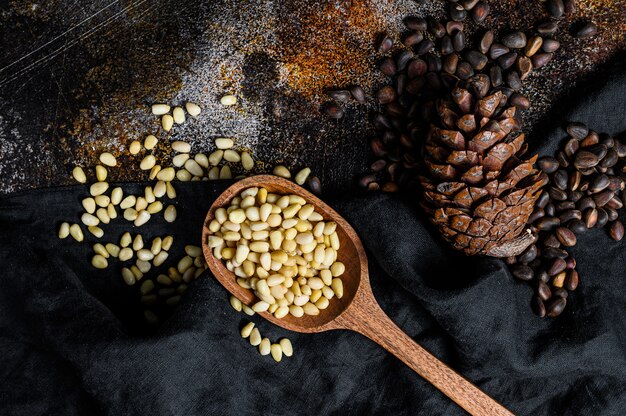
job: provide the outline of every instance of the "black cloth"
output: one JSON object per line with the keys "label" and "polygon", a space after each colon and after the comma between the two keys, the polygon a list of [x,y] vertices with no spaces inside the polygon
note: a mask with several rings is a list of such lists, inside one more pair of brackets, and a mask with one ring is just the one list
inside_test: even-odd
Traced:
{"label": "black cloth", "polygon": [[[101,271],[89,266],[90,246],[96,240],[87,233],[88,244],[56,239],[59,222],[79,220],[80,200],[87,192],[86,185],[14,194],[0,199],[0,415],[175,415],[396,414],[455,415],[464,412],[386,351],[356,333],[338,331],[310,335],[289,333],[255,316],[250,318],[230,308],[225,290],[207,274],[192,284],[179,305],[155,333],[144,332],[136,287],[128,287],[121,281],[118,264]],[[368,251],[372,284],[378,301],[395,322],[418,342],[518,415],[621,415],[626,410],[626,242],[614,242],[600,229],[583,234],[573,250],[582,280],[561,317],[543,320],[533,315],[529,307],[532,288],[514,281],[501,260],[459,256],[442,243],[422,218],[412,196],[370,195],[338,198],[330,203],[353,224]],[[179,220],[170,225],[157,217],[139,230],[147,239],[172,233],[177,235],[172,253],[181,253],[184,242],[198,244],[203,218],[213,199],[228,183],[177,183]],[[557,126],[567,119],[590,121],[595,129],[616,133],[626,129],[626,81],[617,69],[615,75],[600,81],[608,84],[552,123]],[[290,337],[296,354],[278,364],[268,357],[262,357],[237,332],[248,319],[255,321],[263,334],[273,340]],[[541,154],[551,154],[564,134],[556,127],[538,147]],[[117,241],[127,226],[123,220],[106,227],[105,241]],[[126,192],[141,190],[140,184],[124,185]]]}

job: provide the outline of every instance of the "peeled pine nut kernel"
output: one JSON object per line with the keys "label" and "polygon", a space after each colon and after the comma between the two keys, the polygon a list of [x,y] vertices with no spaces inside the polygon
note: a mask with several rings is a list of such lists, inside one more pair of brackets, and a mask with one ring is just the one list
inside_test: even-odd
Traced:
{"label": "peeled pine nut kernel", "polygon": [[58,232],[58,236],[60,239],[64,239],[68,237],[70,233],[70,226],[67,222],[63,222],[60,227]]}
{"label": "peeled pine nut kernel", "polygon": [[72,224],[69,229],[70,233],[70,234],[76,241],[81,242],[83,241],[84,237],[83,233],[79,225],[77,224]]}
{"label": "peeled pine nut kernel", "polygon": [[311,169],[307,167],[298,172],[295,177],[295,181],[298,185],[302,185],[305,183],[311,172]]}
{"label": "peeled pine nut kernel", "polygon": [[188,114],[195,118],[196,117],[201,113],[201,109],[197,104],[189,102],[185,103],[185,108]]}
{"label": "peeled pine nut kernel", "polygon": [[283,352],[281,346],[278,344],[272,344],[270,348],[270,350],[272,357],[276,362],[280,362],[282,358]]}
{"label": "peeled pine nut kernel", "polygon": [[182,141],[175,141],[171,143],[171,145],[172,149],[177,152],[182,153],[189,153],[191,150],[191,146],[189,143]]}
{"label": "peeled pine nut kernel", "polygon": [[140,163],[140,169],[144,170],[148,170],[152,169],[155,165],[156,164],[156,160],[154,156],[152,155],[148,155],[144,157]]}
{"label": "peeled pine nut kernel", "polygon": [[144,146],[147,150],[151,150],[155,148],[158,142],[158,139],[153,135],[149,135],[145,138],[144,142]]}
{"label": "peeled pine nut kernel", "polygon": [[165,210],[164,214],[164,218],[166,222],[171,223],[175,221],[176,219],[177,214],[176,209],[174,205],[168,205],[168,206]]}
{"label": "peeled pine nut kernel", "polygon": [[103,194],[107,190],[109,186],[107,182],[96,182],[90,186],[90,192],[91,196],[97,196]]}
{"label": "peeled pine nut kernel", "polygon": [[291,174],[288,169],[284,166],[282,165],[278,165],[273,169],[273,173],[274,175],[288,179],[291,178]]}
{"label": "peeled pine nut kernel", "polygon": [[251,170],[254,166],[254,161],[252,157],[249,152],[242,152],[240,157],[243,168],[247,171]]}
{"label": "peeled pine nut kernel", "polygon": [[234,146],[234,142],[232,139],[228,138],[218,138],[216,139],[215,140],[215,144],[218,149],[223,150],[229,149],[233,147]]}
{"label": "peeled pine nut kernel", "polygon": [[105,257],[99,254],[97,254],[92,257],[92,261],[91,262],[92,266],[98,269],[105,269],[108,265],[108,263]]}
{"label": "peeled pine nut kernel", "polygon": [[100,162],[107,166],[113,167],[117,165],[117,163],[116,159],[112,154],[108,152],[103,152],[105,153],[100,154],[99,158]]}
{"label": "peeled pine nut kernel", "polygon": [[141,144],[139,141],[135,140],[129,145],[129,152],[131,155],[135,155],[138,154],[141,150]]}
{"label": "peeled pine nut kernel", "polygon": [[97,165],[95,168],[96,176],[97,180],[101,182],[106,180],[107,174],[107,169],[100,165]]}
{"label": "peeled pine nut kernel", "polygon": [[166,104],[153,104],[151,109],[153,115],[157,115],[158,116],[166,114],[170,111],[170,106]]}
{"label": "peeled pine nut kernel", "polygon": [[282,350],[282,352],[285,356],[290,357],[293,355],[293,348],[291,343],[289,339],[285,338],[284,338],[279,341],[279,344]]}
{"label": "peeled pine nut kernel", "polygon": [[249,341],[252,346],[257,346],[261,343],[262,339],[260,332],[259,332],[258,328],[253,328],[251,332],[249,337]]}
{"label": "peeled pine nut kernel", "polygon": [[72,175],[77,182],[82,183],[86,183],[87,179],[85,174],[82,168],[78,166],[76,166],[72,171]]}
{"label": "peeled pine nut kernel", "polygon": [[229,299],[229,302],[232,307],[238,312],[240,312],[242,309],[242,305],[241,301],[234,296],[231,295]]}
{"label": "peeled pine nut kernel", "polygon": [[270,340],[267,338],[263,338],[259,345],[259,353],[263,356],[269,355],[271,351],[271,347]]}
{"label": "peeled pine nut kernel", "polygon": [[229,95],[225,95],[220,99],[220,103],[225,106],[231,106],[237,103],[237,99],[234,95],[228,94]]}
{"label": "peeled pine nut kernel", "polygon": [[94,198],[89,197],[84,199],[81,202],[83,207],[87,213],[92,214],[95,212],[96,208],[96,204]]}
{"label": "peeled pine nut kernel", "polygon": [[135,226],[140,226],[148,222],[151,216],[149,212],[145,210],[141,210],[143,211],[138,212],[137,218],[133,221]]}
{"label": "peeled pine nut kernel", "polygon": [[162,127],[164,131],[169,132],[173,126],[174,120],[172,116],[168,114],[166,114],[162,116],[161,121]]}
{"label": "peeled pine nut kernel", "polygon": [[249,337],[251,333],[254,328],[255,324],[252,322],[250,322],[244,326],[241,330],[240,333],[241,335],[244,339]]}
{"label": "peeled pine nut kernel", "polygon": [[175,107],[172,113],[173,117],[173,121],[177,124],[183,124],[185,121],[185,115],[184,110],[180,107]]}

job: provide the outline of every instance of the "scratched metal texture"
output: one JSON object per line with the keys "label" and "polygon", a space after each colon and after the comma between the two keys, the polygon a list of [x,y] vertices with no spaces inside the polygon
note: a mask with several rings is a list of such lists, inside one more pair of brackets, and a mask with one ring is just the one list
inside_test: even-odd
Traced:
{"label": "scratched metal texture", "polygon": [[[375,106],[350,104],[342,121],[330,121],[318,111],[328,88],[358,83],[370,92],[389,80],[378,73],[372,41],[382,30],[397,36],[402,31],[401,18],[407,14],[443,16],[443,2],[433,1],[421,6],[411,0],[292,1],[248,0],[175,0],[48,0],[44,1],[0,0],[0,193],[66,184],[72,181],[69,173],[74,165],[93,167],[98,153],[105,150],[122,155],[131,141],[155,132],[161,140],[184,139],[191,142],[195,151],[210,151],[213,137],[224,136],[236,137],[240,146],[251,148],[259,159],[271,163],[282,162],[293,168],[311,166],[329,190],[341,190],[351,185],[370,163],[368,140],[374,133],[368,119]],[[535,102],[525,116],[525,128],[535,142],[541,139],[541,126],[579,84],[600,75],[609,61],[625,47],[626,0],[613,1],[579,0],[576,14],[561,21],[558,38],[564,45],[550,64],[530,76],[524,90]],[[547,17],[540,0],[490,1],[493,11],[486,24],[501,30],[531,28],[536,21]],[[159,131],[157,119],[149,115],[148,107],[151,102],[181,103],[187,100],[197,102],[205,109],[199,120],[191,121],[168,136]],[[570,22],[589,17],[600,26],[597,38],[582,41],[574,39],[567,32]],[[121,156],[122,166],[112,171],[111,179],[127,181],[146,179],[134,160]],[[226,108],[219,106],[219,97],[228,91],[240,97],[237,106]],[[165,162],[170,157],[162,143],[155,153]]]}

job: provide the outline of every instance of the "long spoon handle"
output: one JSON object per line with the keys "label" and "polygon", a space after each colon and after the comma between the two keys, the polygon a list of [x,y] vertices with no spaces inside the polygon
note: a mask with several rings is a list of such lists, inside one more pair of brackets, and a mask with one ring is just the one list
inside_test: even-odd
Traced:
{"label": "long spoon handle", "polygon": [[460,375],[450,368],[419,345],[399,328],[384,312],[372,297],[370,302],[355,307],[351,312],[344,323],[350,329],[356,331],[376,342],[398,358],[473,416],[512,416],[512,413]]}

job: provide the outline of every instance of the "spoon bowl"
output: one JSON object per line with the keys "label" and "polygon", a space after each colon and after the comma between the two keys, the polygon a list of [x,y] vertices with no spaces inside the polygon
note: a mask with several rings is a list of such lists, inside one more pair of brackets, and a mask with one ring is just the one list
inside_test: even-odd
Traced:
{"label": "spoon bowl", "polygon": [[218,208],[228,206],[232,199],[249,187],[265,187],[270,193],[299,195],[315,207],[315,211],[321,214],[325,221],[334,221],[337,225],[336,229],[340,242],[337,259],[345,264],[345,272],[340,276],[344,289],[343,298],[332,298],[328,307],[315,316],[306,315],[297,318],[289,314],[283,318],[278,319],[268,312],[259,313],[262,317],[283,328],[297,332],[312,333],[335,329],[347,329],[363,334],[395,355],[472,415],[489,416],[509,416],[513,414],[417,344],[396,325],[383,311],[374,298],[369,282],[367,258],[359,237],[351,226],[335,211],[321,200],[291,181],[272,175],[259,175],[240,180],[225,190],[213,203],[207,215],[202,231],[202,249],[209,268],[221,284],[232,294],[248,306],[252,306],[257,300],[252,291],[243,288],[237,283],[235,274],[227,269],[224,263],[213,255],[212,249],[208,246],[209,224],[215,217],[215,212]]}
{"label": "spoon bowl", "polygon": [[341,328],[337,320],[348,308],[362,285],[369,285],[367,269],[367,259],[362,245],[356,233],[344,219],[330,207],[312,194],[290,181],[273,175],[259,175],[240,180],[223,192],[212,205],[208,213],[204,224],[202,236],[204,255],[209,267],[215,276],[226,289],[245,304],[251,307],[257,299],[250,290],[243,288],[237,284],[235,274],[227,269],[223,262],[213,255],[212,249],[208,247],[208,237],[211,233],[208,226],[215,217],[215,212],[218,208],[228,206],[234,198],[247,188],[256,187],[265,187],[270,193],[285,194],[297,194],[315,207],[315,211],[321,214],[325,221],[334,221],[337,225],[336,230],[340,243],[340,249],[338,253],[338,261],[345,263],[346,269],[341,278],[345,292],[341,300],[334,296],[328,307],[315,316],[307,315],[297,318],[289,314],[282,319],[275,318],[270,312],[259,312],[261,316],[277,325],[293,331],[311,333]]}

